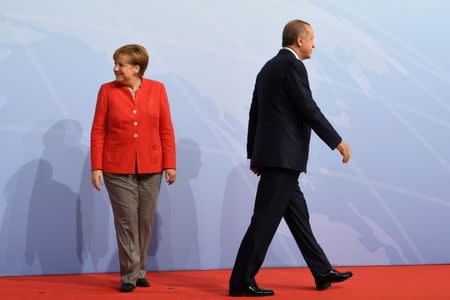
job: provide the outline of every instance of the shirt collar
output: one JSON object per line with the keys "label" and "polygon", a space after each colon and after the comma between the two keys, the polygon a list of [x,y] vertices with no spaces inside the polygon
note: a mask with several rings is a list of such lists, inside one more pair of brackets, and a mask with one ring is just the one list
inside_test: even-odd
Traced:
{"label": "shirt collar", "polygon": [[296,52],[290,48],[288,47],[284,47],[281,49],[285,49],[288,50],[293,53],[297,60],[300,60]]}

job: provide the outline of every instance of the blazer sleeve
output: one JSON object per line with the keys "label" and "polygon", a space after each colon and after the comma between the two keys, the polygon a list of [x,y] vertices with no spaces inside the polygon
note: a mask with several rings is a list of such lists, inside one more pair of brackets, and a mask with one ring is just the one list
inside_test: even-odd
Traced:
{"label": "blazer sleeve", "polygon": [[325,143],[333,150],[338,146],[342,139],[321,111],[314,100],[310,89],[307,72],[302,62],[298,61],[290,65],[289,73],[287,77],[287,81],[289,97],[294,100],[295,105],[304,120]]}
{"label": "blazer sleeve", "polygon": [[102,161],[107,125],[107,113],[108,109],[107,100],[107,94],[106,90],[104,86],[102,86],[99,91],[98,94],[95,112],[92,126],[91,131],[91,170],[100,170],[104,167]]}
{"label": "blazer sleeve", "polygon": [[159,130],[162,147],[162,159],[163,169],[176,169],[176,157],[175,140],[173,127],[169,105],[167,94],[164,85],[161,85],[160,96],[160,109]]}
{"label": "blazer sleeve", "polygon": [[257,124],[258,116],[258,102],[256,88],[256,84],[255,84],[249,115],[248,131],[247,140],[247,158],[250,159],[252,158],[254,145],[254,141],[256,133]]}

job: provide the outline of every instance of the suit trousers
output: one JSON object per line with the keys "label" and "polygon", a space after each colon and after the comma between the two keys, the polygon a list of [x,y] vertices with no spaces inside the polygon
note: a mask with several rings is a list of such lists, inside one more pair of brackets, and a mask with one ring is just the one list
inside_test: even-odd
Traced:
{"label": "suit trousers", "polygon": [[298,183],[299,171],[277,168],[263,168],[261,174],[256,196],[254,210],[251,222],[240,246],[230,280],[230,285],[237,286],[255,283],[255,277],[263,262],[270,244],[282,218],[284,218],[314,278],[327,273],[331,270],[331,265],[319,244],[317,242],[312,231],[309,220],[309,215],[305,199]]}
{"label": "suit trousers", "polygon": [[144,278],[146,273],[147,257],[147,253],[151,237],[152,227],[155,218],[156,210],[162,175],[161,173],[149,174],[122,174],[104,173],[105,184],[108,192],[113,212],[119,253],[120,269],[122,283],[130,283],[134,284],[138,278]]}

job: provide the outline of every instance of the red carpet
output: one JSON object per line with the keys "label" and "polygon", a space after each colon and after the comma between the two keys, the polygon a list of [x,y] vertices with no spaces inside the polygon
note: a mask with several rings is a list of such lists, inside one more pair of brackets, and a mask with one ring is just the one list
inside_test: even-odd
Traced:
{"label": "red carpet", "polygon": [[[153,285],[149,288],[137,288],[133,293],[123,294],[118,292],[119,280],[119,274],[94,274],[51,276],[0,277],[0,299],[4,300],[25,299],[49,299],[56,300],[81,299],[85,300],[94,299],[132,299],[136,300],[145,299],[235,299],[227,297],[227,293],[229,270],[218,271],[198,271],[164,272],[149,273],[148,277]],[[267,299],[331,299],[335,300],[344,299],[348,300],[355,299],[450,299],[450,265],[427,265],[423,266],[354,267],[344,268],[337,268],[341,270],[351,270],[354,274],[353,278],[345,282],[333,285],[330,289],[320,292],[315,290],[313,280],[308,270],[304,268],[280,269],[262,269],[257,278],[260,286],[275,289],[276,296]]]}

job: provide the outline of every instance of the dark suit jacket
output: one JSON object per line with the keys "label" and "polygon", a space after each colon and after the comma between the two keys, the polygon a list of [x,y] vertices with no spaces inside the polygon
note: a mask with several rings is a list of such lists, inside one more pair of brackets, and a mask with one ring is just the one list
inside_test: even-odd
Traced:
{"label": "dark suit jacket", "polygon": [[251,162],[251,167],[273,167],[289,169],[305,172],[308,158],[311,128],[331,149],[335,149],[342,139],[319,109],[312,97],[307,72],[303,63],[294,56],[289,50],[281,49],[277,55],[266,63],[257,76],[250,112],[247,145],[247,155]]}

